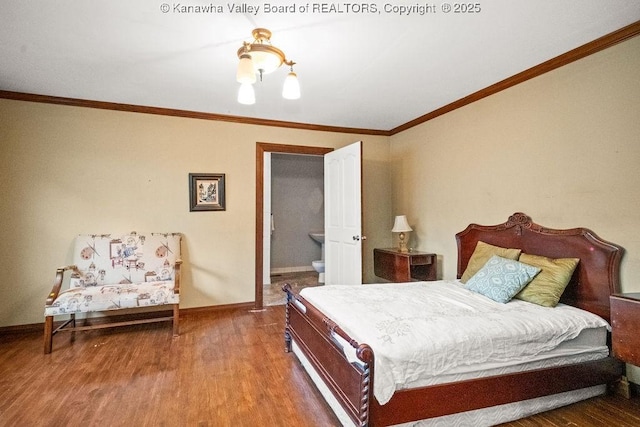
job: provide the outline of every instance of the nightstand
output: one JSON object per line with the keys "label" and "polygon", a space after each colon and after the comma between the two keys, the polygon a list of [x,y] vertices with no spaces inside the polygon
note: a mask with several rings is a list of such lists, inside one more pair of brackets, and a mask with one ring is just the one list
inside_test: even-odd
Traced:
{"label": "nightstand", "polygon": [[437,279],[437,258],[436,254],[413,251],[409,252],[400,252],[395,248],[382,249],[376,248],[374,251],[374,274],[379,277],[395,282],[408,282],[413,279],[421,281],[431,281]]}
{"label": "nightstand", "polygon": [[612,334],[612,349],[615,357],[625,362],[636,366],[640,366],[640,334],[637,332],[640,331],[640,293],[627,293],[625,294],[615,294],[610,297]]}

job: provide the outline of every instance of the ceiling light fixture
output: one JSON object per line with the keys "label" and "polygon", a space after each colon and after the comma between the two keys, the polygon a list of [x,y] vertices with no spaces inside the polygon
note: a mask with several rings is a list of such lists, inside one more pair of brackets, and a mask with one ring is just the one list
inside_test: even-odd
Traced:
{"label": "ceiling light fixture", "polygon": [[257,28],[252,31],[254,39],[252,42],[244,42],[242,47],[239,48],[237,53],[239,61],[236,77],[237,81],[241,84],[238,94],[238,102],[245,104],[255,104],[255,95],[252,84],[257,81],[257,74],[262,82],[263,75],[268,74],[274,71],[284,64],[290,67],[290,71],[285,80],[282,95],[285,99],[300,99],[300,88],[297,76],[293,71],[293,65],[296,63],[287,59],[283,51],[272,45],[270,39],[272,34],[269,30],[262,28]]}

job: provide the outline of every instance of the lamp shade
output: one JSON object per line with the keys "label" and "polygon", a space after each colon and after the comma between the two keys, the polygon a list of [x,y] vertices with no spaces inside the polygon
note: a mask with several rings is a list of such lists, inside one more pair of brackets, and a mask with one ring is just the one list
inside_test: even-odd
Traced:
{"label": "lamp shade", "polygon": [[407,221],[407,219],[405,215],[400,215],[395,217],[395,220],[394,225],[391,231],[394,232],[407,232],[412,231],[412,229],[409,225]]}
{"label": "lamp shade", "polygon": [[300,98],[300,87],[298,79],[296,74],[292,71],[287,76],[284,83],[282,94],[283,98],[293,100]]}
{"label": "lamp shade", "polygon": [[238,93],[238,102],[242,104],[249,105],[255,104],[255,94],[253,86],[249,83],[241,83]]}
{"label": "lamp shade", "polygon": [[245,53],[240,56],[240,60],[238,66],[236,78],[239,83],[256,83],[256,75],[251,57],[248,53]]}

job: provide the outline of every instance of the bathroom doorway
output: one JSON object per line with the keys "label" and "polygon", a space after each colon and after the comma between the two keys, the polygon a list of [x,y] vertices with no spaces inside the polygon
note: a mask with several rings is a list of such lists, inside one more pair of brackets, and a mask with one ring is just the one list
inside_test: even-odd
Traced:
{"label": "bathroom doorway", "polygon": [[[321,156],[334,150],[330,148],[298,146],[277,144],[257,143],[256,168],[256,254],[255,277],[255,309],[260,310],[264,307],[264,284],[270,282],[271,264],[271,232],[277,233],[279,228],[277,218],[272,222],[271,217],[270,195],[271,173],[271,154],[279,155],[283,154],[309,156]],[[298,238],[306,239],[305,243],[309,245],[315,244],[307,234]],[[317,197],[312,195],[306,202],[313,204]],[[316,271],[307,272],[311,278]],[[305,227],[302,223],[298,227]],[[320,230],[307,230],[311,232]]]}
{"label": "bathroom doorway", "polygon": [[270,214],[271,222],[270,233],[265,233],[263,302],[265,306],[284,304],[286,299],[281,289],[286,282],[297,292],[303,288],[320,285],[319,272],[324,273],[322,255],[323,242],[318,241],[324,235],[324,156],[281,153],[270,153],[270,182],[268,182],[268,156],[265,156],[265,189],[264,193],[265,205],[264,210],[265,216]]}

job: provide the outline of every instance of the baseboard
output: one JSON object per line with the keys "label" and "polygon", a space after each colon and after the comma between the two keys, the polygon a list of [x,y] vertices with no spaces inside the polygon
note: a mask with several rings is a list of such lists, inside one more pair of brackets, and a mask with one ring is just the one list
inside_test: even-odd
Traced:
{"label": "baseboard", "polygon": [[[131,320],[147,319],[159,317],[173,316],[173,310],[167,310],[166,307],[154,307],[156,310],[139,311],[139,308],[135,312],[112,314],[105,312],[87,313],[89,316],[83,316],[85,313],[80,313],[76,315],[76,321],[80,323],[85,322],[95,325],[119,322]],[[0,337],[4,336],[34,333],[44,333],[44,322],[31,324],[0,327]],[[54,330],[68,319],[59,320],[54,322]]]}
{"label": "baseboard", "polygon": [[270,270],[270,274],[273,275],[283,274],[287,273],[304,272],[309,272],[314,271],[314,270],[313,266],[309,265],[309,266],[287,267],[277,268],[273,268]]}
{"label": "baseboard", "polygon": [[16,335],[30,334],[36,332],[43,333],[44,329],[44,322],[40,323],[28,324],[0,327],[0,337],[6,337]]}
{"label": "baseboard", "polygon": [[[97,316],[92,316],[85,318],[77,317],[77,321],[88,321],[94,324],[110,323],[129,320],[145,319],[154,317],[171,316],[173,311],[164,309],[158,310],[156,306],[156,310],[143,312]],[[44,322],[38,323],[0,327],[0,337],[4,337],[37,333],[44,333]],[[180,316],[210,311],[216,311],[236,309],[252,309],[256,306],[254,302],[240,303],[180,309]],[[54,322],[54,329],[66,321],[64,320]]]}
{"label": "baseboard", "polygon": [[180,309],[180,315],[199,314],[197,313],[207,312],[227,310],[240,309],[246,310],[255,308],[255,302],[246,302],[244,303],[239,303],[209,306]]}

